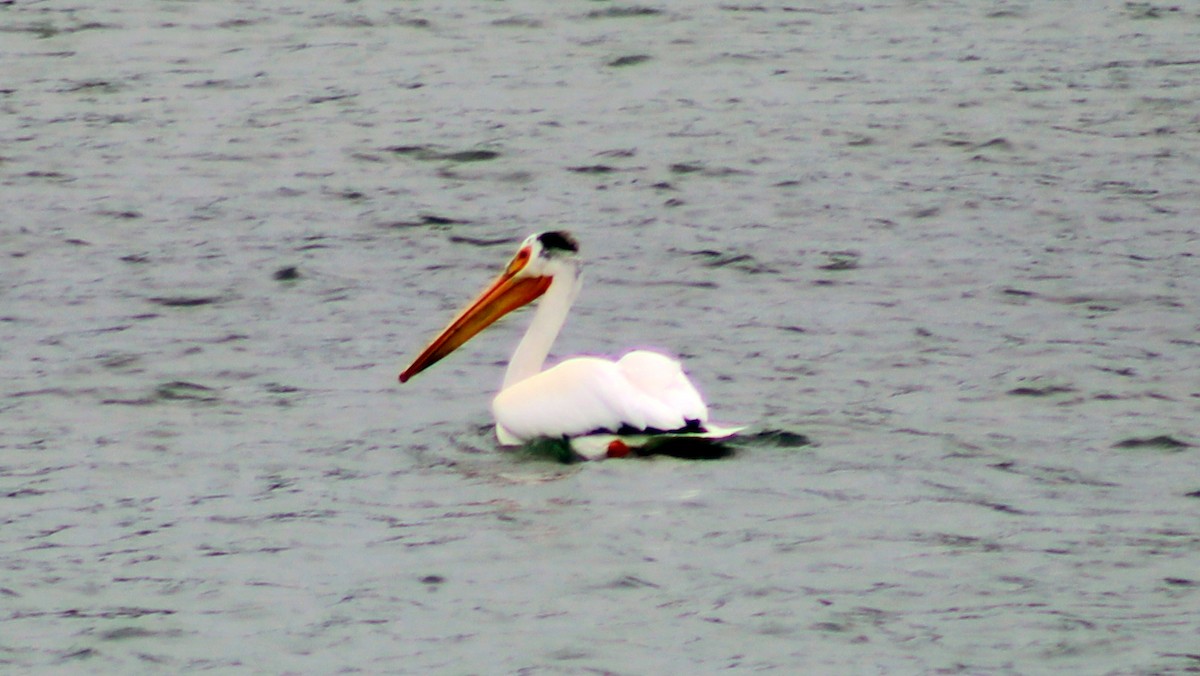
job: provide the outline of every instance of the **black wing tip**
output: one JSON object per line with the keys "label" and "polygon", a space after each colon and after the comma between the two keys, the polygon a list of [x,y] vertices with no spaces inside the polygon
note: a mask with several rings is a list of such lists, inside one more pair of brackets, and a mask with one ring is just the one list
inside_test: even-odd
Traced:
{"label": "black wing tip", "polygon": [[718,460],[732,457],[735,453],[734,448],[720,440],[691,437],[672,437],[668,436],[660,439],[654,443],[634,452],[640,456],[667,456],[687,460]]}
{"label": "black wing tip", "polygon": [[553,250],[558,250],[572,252],[578,252],[578,242],[568,231],[548,231],[540,234],[538,238],[544,249]]}
{"label": "black wing tip", "polygon": [[709,431],[700,420],[686,419],[684,427],[666,430],[653,427],[640,428],[624,423],[615,430],[608,428],[597,428],[583,436],[599,434],[612,434],[624,436],[635,435],[658,435],[681,434],[701,434]]}

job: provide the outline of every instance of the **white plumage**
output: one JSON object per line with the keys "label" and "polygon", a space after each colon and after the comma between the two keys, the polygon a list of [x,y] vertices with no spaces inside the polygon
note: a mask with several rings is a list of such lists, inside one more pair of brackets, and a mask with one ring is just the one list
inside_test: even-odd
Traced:
{"label": "white plumage", "polygon": [[707,421],[707,409],[695,388],[684,374],[679,362],[654,352],[635,350],[616,362],[598,357],[581,357],[569,359],[504,389],[492,400],[499,440],[509,444],[540,437],[575,437],[605,431],[655,430],[661,432],[684,429]]}

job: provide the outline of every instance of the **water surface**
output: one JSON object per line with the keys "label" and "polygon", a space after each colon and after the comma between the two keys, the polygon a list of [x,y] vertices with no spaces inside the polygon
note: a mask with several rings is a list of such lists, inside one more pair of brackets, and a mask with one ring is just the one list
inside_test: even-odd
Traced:
{"label": "water surface", "polygon": [[[734,3],[702,7],[525,1],[498,3],[151,3],[128,6],[17,3],[0,9],[0,376],[0,664],[25,672],[238,668],[278,672],[659,673],[773,670],[789,673],[1183,673],[1198,669],[1200,574],[1200,280],[1199,14],[1185,4],[1050,2]],[[559,344],[560,355],[653,346],[681,354],[721,420],[751,426],[733,458],[712,462],[648,459],[565,466],[497,451],[487,433],[489,400],[524,321],[519,315],[404,387],[395,374],[532,230],[570,228],[587,258],[587,284]]]}

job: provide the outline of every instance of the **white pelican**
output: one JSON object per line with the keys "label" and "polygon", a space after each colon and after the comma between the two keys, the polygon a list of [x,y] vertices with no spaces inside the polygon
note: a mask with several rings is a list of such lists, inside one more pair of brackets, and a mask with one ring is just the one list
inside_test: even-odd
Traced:
{"label": "white pelican", "polygon": [[617,457],[672,440],[711,440],[727,438],[740,430],[709,425],[707,407],[677,361],[654,351],[634,350],[617,360],[588,356],[567,359],[543,371],[543,365],[581,286],[577,242],[568,232],[543,232],[528,236],[502,274],[439,334],[398,378],[403,383],[449,354],[506,313],[542,297],[529,328],[510,359],[501,390],[492,403],[498,440],[504,445],[514,445],[542,438],[568,439],[573,450],[584,458]]}

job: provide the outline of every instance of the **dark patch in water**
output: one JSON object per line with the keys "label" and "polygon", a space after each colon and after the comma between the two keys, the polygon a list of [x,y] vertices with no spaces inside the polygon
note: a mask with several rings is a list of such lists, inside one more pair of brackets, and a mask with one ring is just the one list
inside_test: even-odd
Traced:
{"label": "dark patch in water", "polygon": [[472,223],[469,220],[459,219],[431,214],[421,214],[416,221],[398,221],[384,224],[384,227],[393,228],[428,227],[445,227],[453,225],[464,225]]}
{"label": "dark patch in water", "polygon": [[184,381],[173,381],[162,384],[155,388],[155,396],[162,400],[175,401],[183,400],[213,402],[218,400],[214,389],[201,385]]}
{"label": "dark patch in water", "polygon": [[399,146],[391,146],[383,148],[382,150],[400,155],[411,155],[415,156],[419,159],[427,153],[432,152],[431,147],[424,145],[403,145]]}
{"label": "dark patch in water", "polygon": [[393,21],[396,25],[409,27],[412,28],[428,28],[432,26],[432,22],[428,19],[416,17],[394,17]]}
{"label": "dark patch in water", "polygon": [[[1195,661],[1200,661],[1200,653],[1162,653],[1162,656],[1167,657],[1180,657]],[[1194,668],[1190,668],[1185,671],[1188,673],[1196,673],[1198,670]]]}
{"label": "dark patch in water", "polygon": [[761,431],[753,434],[737,437],[735,443],[742,445],[766,446],[782,448],[794,448],[812,445],[812,440],[803,434],[780,429],[770,429]]}
{"label": "dark patch in water", "polygon": [[643,287],[656,286],[676,286],[690,288],[718,288],[718,284],[714,282],[706,280],[655,280],[641,281],[639,280],[638,284]]}
{"label": "dark patch in water", "polygon": [[287,522],[296,521],[310,522],[327,519],[337,516],[337,512],[332,510],[319,510],[313,509],[295,512],[283,512],[271,514],[262,518],[261,521]]}
{"label": "dark patch in water", "polygon": [[511,245],[517,243],[519,240],[509,237],[496,238],[492,239],[478,238],[457,235],[453,235],[448,239],[454,243],[466,244],[479,247],[490,247]]}
{"label": "dark patch in water", "polygon": [[607,66],[616,68],[617,67],[626,67],[640,64],[650,60],[652,58],[648,55],[642,54],[632,55],[622,56],[608,62]]}
{"label": "dark patch in water", "polygon": [[567,167],[567,170],[575,173],[588,174],[607,174],[621,170],[611,166],[602,164],[597,164],[595,165],[590,165]]}
{"label": "dark patch in water", "polygon": [[607,8],[600,10],[594,10],[586,14],[587,18],[595,19],[604,18],[624,18],[654,16],[662,14],[662,10],[650,7],[636,6],[616,6]]}
{"label": "dark patch in water", "polygon": [[472,150],[468,151],[453,152],[442,155],[441,159],[457,162],[474,162],[494,160],[500,156],[499,152],[487,150]]}
{"label": "dark patch in water", "polygon": [[501,156],[498,151],[478,149],[474,150],[443,152],[435,149],[429,145],[402,145],[386,147],[382,150],[399,155],[410,156],[417,160],[430,161],[476,162],[493,160]]}
{"label": "dark patch in water", "polygon": [[858,252],[846,250],[847,251],[835,251],[821,252],[830,260],[826,264],[818,266],[819,269],[833,271],[840,271],[857,269],[859,265],[860,254]]}
{"label": "dark patch in water", "polygon": [[143,217],[140,212],[133,210],[122,210],[118,211],[108,210],[100,210],[96,214],[103,216],[127,220],[137,219]]}
{"label": "dark patch in water", "polygon": [[517,16],[499,19],[493,20],[490,25],[501,27],[540,28],[544,25],[540,20]]}
{"label": "dark patch in water", "polygon": [[280,281],[290,281],[298,279],[300,275],[296,266],[288,266],[276,270],[273,274],[273,279]]}
{"label": "dark patch in water", "polygon": [[1191,444],[1176,439],[1167,435],[1159,435],[1154,437],[1142,438],[1132,438],[1120,441],[1112,447],[1122,449],[1153,448],[1175,451],[1179,451],[1185,448],[1191,447]]}
{"label": "dark patch in water", "polygon": [[47,491],[29,488],[23,488],[11,491],[0,494],[0,497],[13,498],[34,497],[47,494]]}
{"label": "dark patch in water", "polygon": [[700,251],[685,252],[692,256],[705,259],[704,267],[719,268],[729,267],[753,274],[768,273],[775,273],[779,271],[757,261],[754,257],[748,254],[726,254],[713,250],[698,250]]}
{"label": "dark patch in water", "polygon": [[101,653],[91,648],[82,649],[65,653],[61,656],[60,661],[89,659],[97,656]]}
{"label": "dark patch in water", "polygon": [[35,170],[24,173],[24,176],[31,178],[42,178],[62,182],[71,182],[75,180],[75,178],[63,173],[55,171],[45,171]]}
{"label": "dark patch in water", "polygon": [[661,586],[633,575],[624,575],[608,583],[599,586],[600,588],[615,589],[661,588]]}
{"label": "dark patch in water", "polygon": [[972,148],[974,150],[981,150],[985,149],[1009,151],[1014,150],[1014,145],[1009,141],[1002,137],[997,137],[977,145]]}
{"label": "dark patch in water", "polygon": [[463,221],[456,219],[452,219],[448,216],[439,216],[435,214],[426,214],[425,216],[421,216],[421,222],[431,226],[454,226],[463,225],[463,223],[468,223],[471,221]]}
{"label": "dark patch in water", "polygon": [[117,607],[103,610],[87,611],[76,609],[71,609],[57,613],[57,617],[68,619],[135,619],[148,616],[167,616],[174,615],[177,611],[166,609],[154,609],[134,607]]}
{"label": "dark patch in water", "polygon": [[102,632],[98,635],[99,639],[105,641],[113,641],[124,640],[134,638],[144,638],[154,636],[160,633],[140,627],[122,627],[115,629]]}
{"label": "dark patch in water", "polygon": [[1037,396],[1037,397],[1074,392],[1074,388],[1068,386],[1056,385],[1048,385],[1040,387],[1026,386],[1019,387],[1008,391],[1007,394],[1017,396]]}
{"label": "dark patch in water", "polygon": [[679,174],[689,174],[698,173],[707,177],[722,177],[734,175],[743,175],[749,172],[729,167],[723,167],[711,168],[699,163],[688,163],[675,163],[670,165],[669,169],[672,173]]}
{"label": "dark patch in water", "polygon": [[151,302],[167,307],[197,307],[216,303],[222,300],[220,296],[202,296],[198,297],[178,296],[173,296],[169,297],[155,297],[147,299]]}
{"label": "dark patch in water", "polygon": [[1011,506],[1006,504],[982,500],[977,501],[971,501],[970,504],[974,504],[992,509],[999,512],[1016,515],[1028,515],[1029,512]]}
{"label": "dark patch in water", "polygon": [[974,536],[946,533],[937,533],[922,539],[926,539],[935,544],[951,547],[977,550],[983,552],[994,552],[1001,551],[1002,547],[998,543]]}
{"label": "dark patch in water", "polygon": [[994,469],[1013,474],[1027,477],[1042,483],[1061,485],[1079,485],[1109,487],[1114,487],[1119,484],[1089,478],[1072,468],[1059,468],[1040,466],[1023,466],[1014,461],[1007,461],[989,465]]}
{"label": "dark patch in water", "polygon": [[84,80],[82,81],[72,82],[57,90],[60,93],[68,93],[84,91],[95,91],[105,93],[113,93],[119,90],[120,86],[110,81],[104,80]]}
{"label": "dark patch in water", "polygon": [[310,104],[318,104],[347,99],[354,98],[358,95],[342,92],[310,97],[307,101]]}
{"label": "dark patch in water", "polygon": [[137,354],[123,354],[109,354],[105,355],[101,358],[100,365],[109,369],[125,369],[126,366],[131,366],[138,363],[140,359]]}

